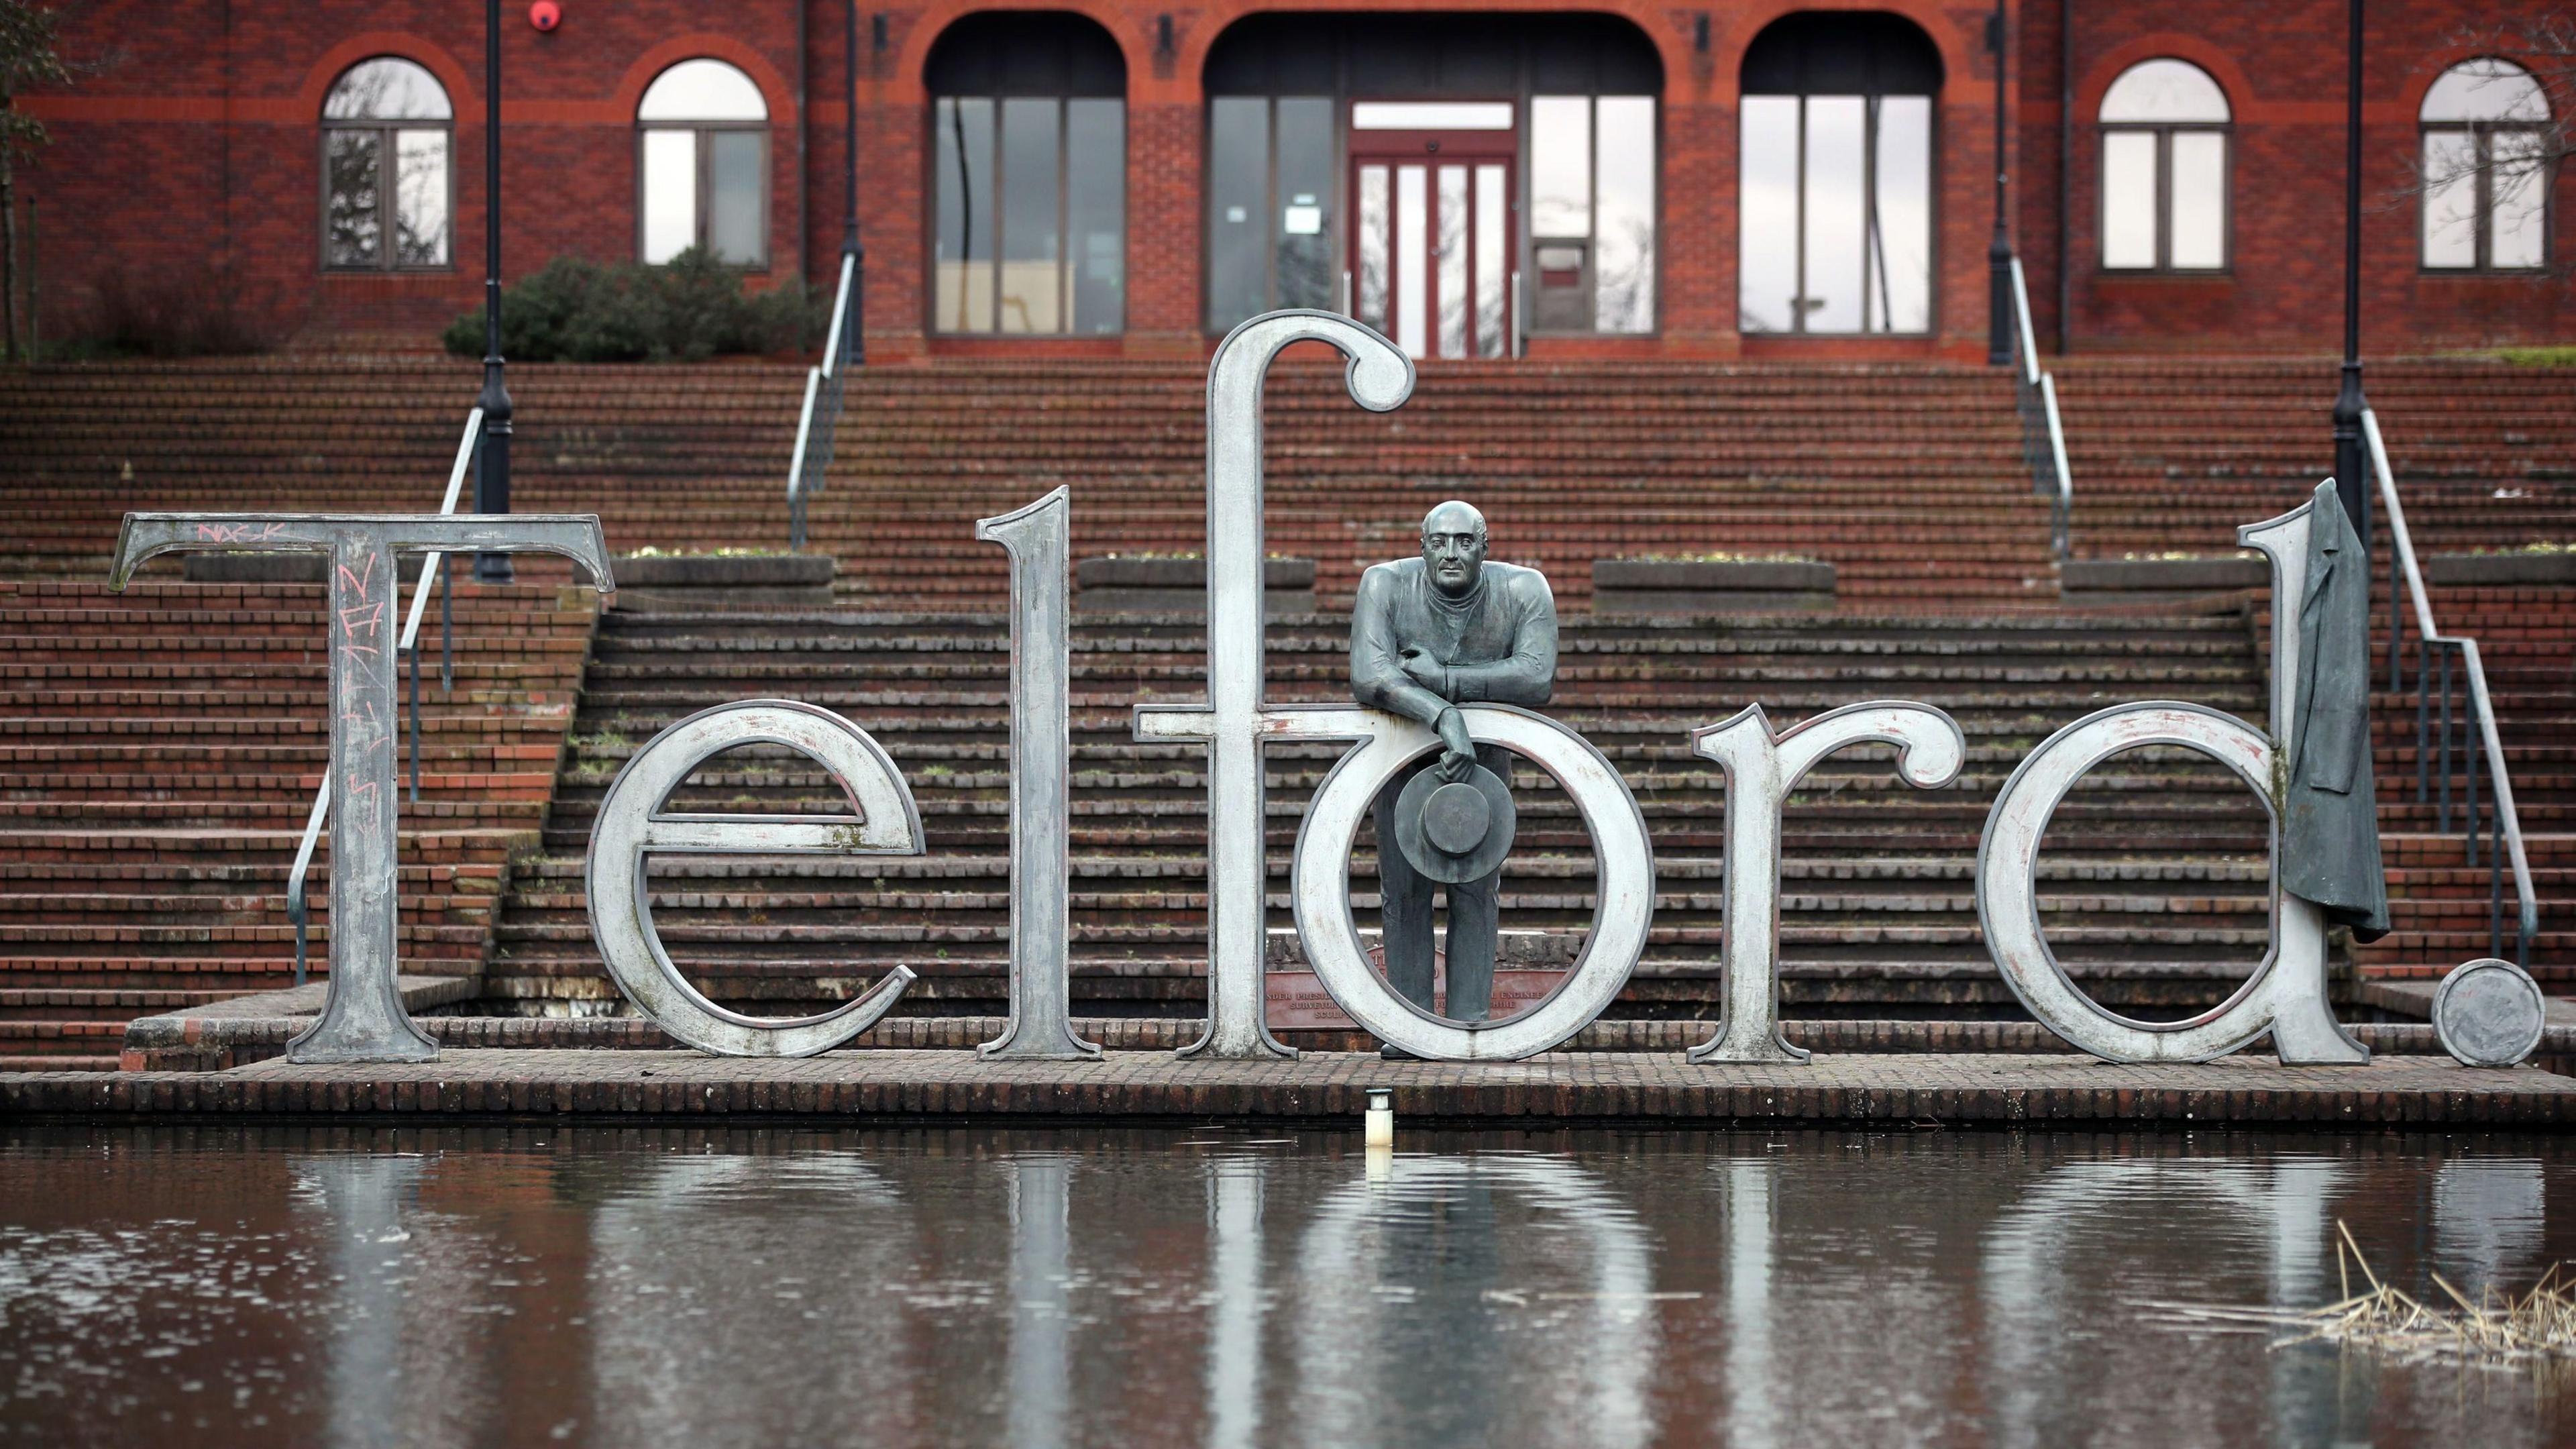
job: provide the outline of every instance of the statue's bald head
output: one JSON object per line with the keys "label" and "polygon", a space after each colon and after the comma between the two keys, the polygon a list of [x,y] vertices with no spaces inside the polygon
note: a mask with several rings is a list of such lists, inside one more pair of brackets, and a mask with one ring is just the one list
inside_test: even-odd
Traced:
{"label": "statue's bald head", "polygon": [[1433,584],[1445,594],[1462,595],[1474,589],[1488,550],[1488,534],[1485,519],[1477,509],[1464,501],[1452,500],[1439,503],[1426,515],[1422,529],[1422,553]]}

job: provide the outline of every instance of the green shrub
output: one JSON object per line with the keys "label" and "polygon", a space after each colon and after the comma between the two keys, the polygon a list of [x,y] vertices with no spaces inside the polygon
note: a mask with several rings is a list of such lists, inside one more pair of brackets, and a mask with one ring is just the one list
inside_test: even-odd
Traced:
{"label": "green shrub", "polygon": [[258,354],[276,349],[284,330],[246,305],[230,273],[218,267],[200,264],[171,271],[156,271],[138,275],[116,264],[95,279],[95,297],[88,316],[68,341],[48,341],[47,354],[56,360],[125,357],[177,358]]}
{"label": "green shrub", "polygon": [[[695,360],[726,354],[762,354],[801,350],[817,345],[828,322],[828,299],[798,278],[757,294],[746,293],[740,271],[693,247],[661,267],[625,262],[606,264],[560,255],[518,284],[504,288],[501,304],[502,355],[513,361],[609,362]],[[483,356],[486,321],[479,307],[450,324],[442,338],[447,351],[466,358]]]}
{"label": "green shrub", "polygon": [[2520,366],[2550,368],[2576,367],[2576,345],[2512,347],[2500,349],[2499,354],[2506,362]]}

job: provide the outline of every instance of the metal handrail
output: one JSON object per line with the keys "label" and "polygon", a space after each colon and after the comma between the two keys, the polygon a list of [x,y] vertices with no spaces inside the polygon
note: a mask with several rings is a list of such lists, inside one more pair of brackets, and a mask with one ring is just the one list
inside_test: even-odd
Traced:
{"label": "metal handrail", "polygon": [[802,553],[806,538],[806,500],[810,493],[819,489],[828,470],[841,404],[844,362],[849,351],[849,329],[845,327],[855,273],[855,255],[844,252],[823,361],[808,370],[786,489],[790,508],[790,548]]}
{"label": "metal handrail", "polygon": [[[2441,808],[2437,829],[2446,834],[2449,828],[2452,662],[2455,657],[2465,680],[2470,719],[2474,721],[2493,799],[2490,815],[2490,955],[2502,954],[2501,890],[2504,867],[2509,863],[2518,900],[2516,963],[2527,967],[2531,942],[2538,929],[2537,900],[2489,688],[2476,640],[2438,631],[2375,411],[2365,406],[2360,421],[2391,535],[2392,575],[2402,578],[2412,603],[2419,637],[2418,672],[2417,802],[2424,803],[2430,794],[2428,747],[2431,721],[2430,658],[2433,649],[2442,649]],[[2467,789],[2465,833],[2468,864],[2477,865],[2478,787],[2477,754],[2463,746]],[[2391,604],[2390,690],[2400,693],[2402,623],[2393,576]]]}
{"label": "metal handrail", "polygon": [[2010,263],[2021,370],[2018,392],[2025,423],[2026,451],[2030,453],[2035,487],[2052,495],[2051,544],[2055,558],[2066,559],[2071,545],[2071,509],[2073,485],[2053,376],[2040,368],[2023,265],[2016,256]]}
{"label": "metal handrail", "polygon": [[[433,575],[441,582],[442,614],[442,691],[452,690],[452,596],[446,585],[445,554],[434,551],[425,554],[397,649],[410,660],[410,801],[419,802],[420,719],[419,670],[416,641]],[[327,762],[288,878],[285,907],[296,932],[295,986],[306,984],[309,914],[306,888],[311,862],[320,833],[328,817],[332,792]],[[439,512],[441,516],[454,514],[461,497],[464,478],[481,435],[484,412],[478,405],[469,412]]]}

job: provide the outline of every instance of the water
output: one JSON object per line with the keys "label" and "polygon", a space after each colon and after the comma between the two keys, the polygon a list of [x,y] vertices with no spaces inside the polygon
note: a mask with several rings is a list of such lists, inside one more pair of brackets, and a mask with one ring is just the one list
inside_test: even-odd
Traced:
{"label": "water", "polygon": [[1918,1133],[1405,1135],[1402,1153],[1373,1170],[1350,1133],[934,1130],[87,1128],[0,1126],[0,1440],[57,1445],[1570,1445],[2536,1445],[2576,1442],[2576,1379],[2526,1370],[2399,1367],[2323,1347],[2269,1350],[2264,1336],[2171,1328],[2155,1301],[2313,1306],[2335,1297],[2337,1216],[2399,1282],[2521,1285],[2576,1246],[2576,1153],[2551,1139]]}

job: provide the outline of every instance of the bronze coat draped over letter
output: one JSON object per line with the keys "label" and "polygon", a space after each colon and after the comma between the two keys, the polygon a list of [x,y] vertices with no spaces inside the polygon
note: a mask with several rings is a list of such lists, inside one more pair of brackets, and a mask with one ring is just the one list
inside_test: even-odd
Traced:
{"label": "bronze coat draped over letter", "polygon": [[2375,803],[2369,704],[2372,663],[2369,632],[2370,569],[2331,480],[2317,488],[2311,510],[2305,594],[2299,605],[2301,670],[2293,713],[2294,727],[2283,813],[2279,875],[2282,889],[2324,907],[2329,920],[2349,925],[2357,941],[2373,941],[2390,930]]}

